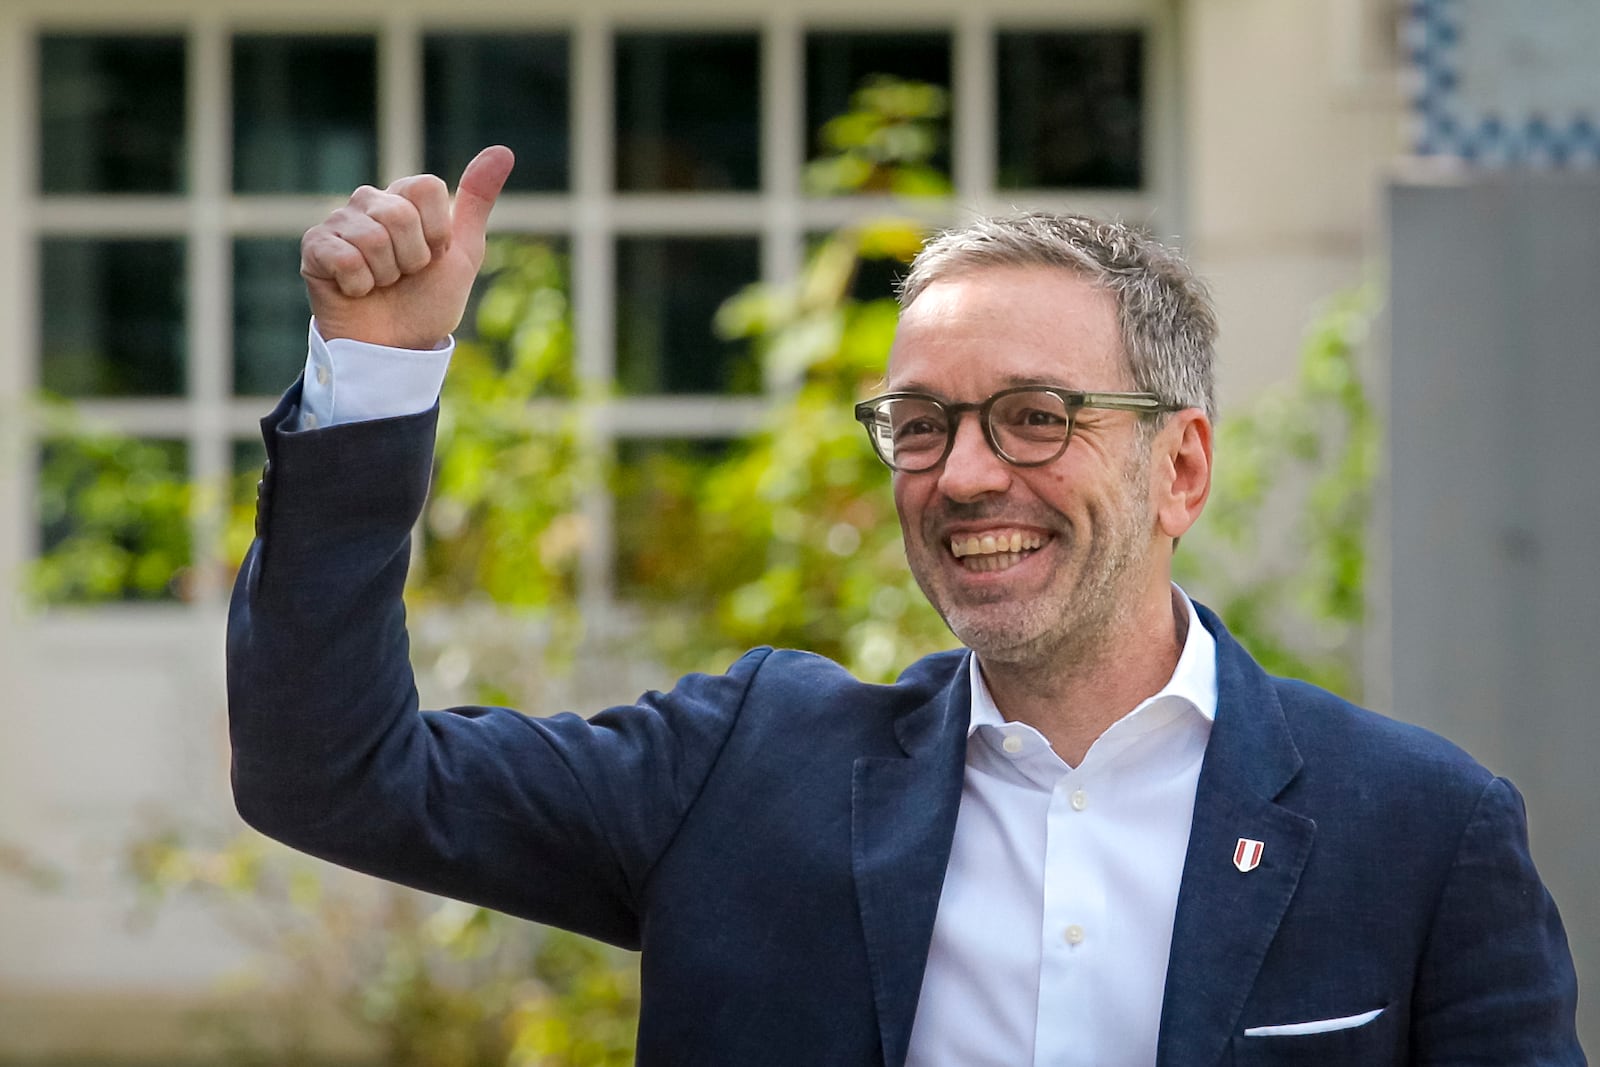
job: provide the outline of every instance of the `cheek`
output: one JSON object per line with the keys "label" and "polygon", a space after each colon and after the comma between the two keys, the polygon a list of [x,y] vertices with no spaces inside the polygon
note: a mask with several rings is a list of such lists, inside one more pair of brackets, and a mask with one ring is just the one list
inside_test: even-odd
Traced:
{"label": "cheek", "polygon": [[1028,493],[1037,501],[1055,512],[1064,514],[1072,512],[1081,506],[1082,489],[1085,483],[1081,472],[1075,477],[1071,467],[1058,464],[1047,467],[1029,470],[1022,482]]}
{"label": "cheek", "polygon": [[893,482],[893,500],[903,530],[915,529],[915,520],[920,514],[917,487],[909,483],[909,479],[903,475],[895,474]]}
{"label": "cheek", "polygon": [[893,485],[893,496],[903,535],[909,547],[916,541],[924,520],[931,506],[935,488],[934,478],[909,475],[896,475]]}

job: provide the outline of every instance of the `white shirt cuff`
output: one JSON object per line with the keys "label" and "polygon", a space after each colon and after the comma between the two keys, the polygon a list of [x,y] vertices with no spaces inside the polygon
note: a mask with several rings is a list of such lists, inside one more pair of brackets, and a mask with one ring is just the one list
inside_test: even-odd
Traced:
{"label": "white shirt cuff", "polygon": [[309,331],[309,349],[303,382],[299,428],[308,429],[374,419],[409,415],[428,410],[436,403],[454,348],[454,338],[449,338],[437,349],[424,351],[394,348],[345,338],[324,341],[313,318]]}

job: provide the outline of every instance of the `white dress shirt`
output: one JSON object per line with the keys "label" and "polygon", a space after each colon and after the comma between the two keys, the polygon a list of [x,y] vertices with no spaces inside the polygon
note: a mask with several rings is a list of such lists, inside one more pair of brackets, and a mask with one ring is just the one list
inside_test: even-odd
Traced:
{"label": "white dress shirt", "polygon": [[455,344],[451,337],[437,349],[423,351],[388,347],[342,338],[325,342],[313,318],[309,330],[309,350],[303,377],[299,429],[308,429],[379,418],[415,414],[429,409],[437,400]]}
{"label": "white dress shirt", "polygon": [[[1201,762],[1217,705],[1215,642],[1184,593],[1173,588],[1190,616],[1186,640],[1173,676],[1164,688],[1107,729],[1092,745],[1078,768],[1068,767],[1033,726],[1003,720],[977,668],[971,671],[971,717],[961,804],[911,1040],[907,1067],[1148,1067],[1153,1064],[1175,910]],[[454,343],[424,353],[340,339],[325,343],[312,322],[299,423],[303,429],[424,411],[436,401]]]}
{"label": "white dress shirt", "polygon": [[1099,736],[1076,769],[1067,765],[1033,726],[1003,720],[977,668],[971,671],[972,710],[961,804],[910,1044],[908,1067],[1149,1067],[1153,1064],[1176,904],[1200,769],[1217,704],[1215,640],[1201,624],[1186,595],[1176,591],[1189,615],[1187,638],[1170,682]]}

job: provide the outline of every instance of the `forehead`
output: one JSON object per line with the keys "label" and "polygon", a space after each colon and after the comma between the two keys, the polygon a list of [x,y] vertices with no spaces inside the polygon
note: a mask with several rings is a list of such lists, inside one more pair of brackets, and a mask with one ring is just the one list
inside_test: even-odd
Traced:
{"label": "forehead", "polygon": [[1123,354],[1114,296],[1082,277],[1060,267],[1005,267],[979,268],[927,286],[901,315],[890,357],[887,381],[891,389],[920,389],[951,397],[971,399],[1018,382],[1045,382],[1083,389],[1124,389],[1131,385]]}

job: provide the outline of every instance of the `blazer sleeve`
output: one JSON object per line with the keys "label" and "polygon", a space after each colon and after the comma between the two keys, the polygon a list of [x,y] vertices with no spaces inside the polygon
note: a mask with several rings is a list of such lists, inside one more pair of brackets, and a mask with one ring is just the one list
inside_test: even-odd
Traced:
{"label": "blazer sleeve", "polygon": [[1523,799],[1508,781],[1496,777],[1486,785],[1464,831],[1435,912],[1418,976],[1412,1030],[1412,1062],[1419,1064],[1455,1064],[1582,1065],[1586,1062],[1575,1031],[1576,978],[1563,927],[1554,902],[1535,870],[1529,848]]}
{"label": "blazer sleeve", "polygon": [[535,720],[504,708],[472,707],[420,712],[409,655],[402,596],[411,538],[427,489],[437,408],[423,414],[297,432],[298,385],[263,423],[269,458],[259,493],[257,535],[235,583],[228,623],[228,693],[234,793],[241,816],[260,831],[317,856],[395,881],[636,948],[647,879],[694,800],[728,736],[764,652],[750,653],[723,676],[687,676],[669,693],[648,693],[635,705],[607,710],[587,720],[568,714]]}

